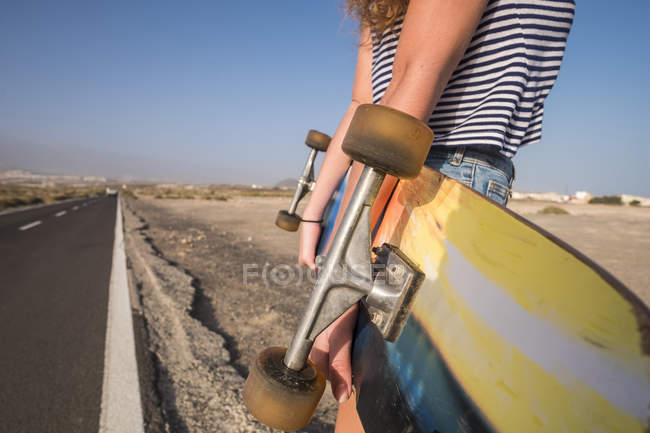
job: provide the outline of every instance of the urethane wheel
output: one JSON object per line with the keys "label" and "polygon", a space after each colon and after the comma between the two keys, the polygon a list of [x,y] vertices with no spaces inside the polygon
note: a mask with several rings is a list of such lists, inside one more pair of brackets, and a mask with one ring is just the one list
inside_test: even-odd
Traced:
{"label": "urethane wheel", "polygon": [[433,140],[433,133],[427,125],[418,119],[400,111],[385,106],[370,104],[362,104],[357,108],[342,144],[343,151],[353,159],[385,173],[401,178],[413,178],[418,175],[423,165]]}
{"label": "urethane wheel", "polygon": [[285,210],[280,210],[276,218],[275,224],[279,227],[287,231],[293,232],[297,231],[301,221],[299,216],[295,214],[290,214]]}
{"label": "urethane wheel", "polygon": [[306,145],[316,150],[325,152],[327,149],[332,138],[328,135],[315,130],[310,130],[305,140]]}
{"label": "urethane wheel", "polygon": [[249,375],[244,386],[243,395],[244,402],[249,411],[257,420],[270,427],[287,431],[295,431],[308,424],[325,389],[325,377],[315,364],[309,361],[301,371],[294,371],[284,365],[283,359],[287,349],[280,347],[270,347],[261,352],[251,366]]}

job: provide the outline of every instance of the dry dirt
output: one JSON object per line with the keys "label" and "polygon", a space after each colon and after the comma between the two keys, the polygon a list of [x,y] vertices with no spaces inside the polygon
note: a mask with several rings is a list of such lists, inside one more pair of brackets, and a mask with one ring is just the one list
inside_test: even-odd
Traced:
{"label": "dry dirt", "polygon": [[[158,427],[153,420],[148,431],[190,432],[237,432],[270,431],[252,419],[243,406],[240,393],[251,362],[259,351],[271,345],[287,345],[310,293],[310,274],[299,278],[300,268],[296,265],[297,235],[279,230],[273,223],[276,210],[286,205],[286,199],[249,197],[232,199],[227,202],[188,200],[125,200],[124,209],[127,253],[137,302],[145,320],[149,350],[155,354],[151,384],[161,407],[161,415],[145,414],[145,418],[160,419]],[[303,432],[328,432],[333,430],[336,404],[328,389],[311,423]],[[247,279],[243,278],[245,266],[248,266]]]}
{"label": "dry dirt", "polygon": [[[309,278],[295,265],[298,242],[297,234],[285,232],[275,227],[273,222],[278,209],[287,209],[290,199],[274,197],[235,197],[227,201],[130,199],[124,205],[127,252],[132,272],[132,281],[146,325],[149,350],[154,354],[154,373],[151,380],[161,411],[157,428],[152,421],[150,431],[188,432],[210,431],[223,432],[269,431],[248,416],[241,402],[240,392],[251,361],[260,350],[270,345],[287,345],[310,291]],[[551,203],[513,201],[508,205],[511,209],[566,241],[612,273],[650,305],[650,209],[599,205],[561,205],[570,215],[541,215],[537,212]],[[328,389],[313,421],[304,431],[315,432],[333,431],[336,405]]]}

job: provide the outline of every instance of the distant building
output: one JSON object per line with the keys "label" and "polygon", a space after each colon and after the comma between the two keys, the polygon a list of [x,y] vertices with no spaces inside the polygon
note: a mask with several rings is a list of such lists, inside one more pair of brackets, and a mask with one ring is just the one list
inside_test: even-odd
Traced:
{"label": "distant building", "polygon": [[0,172],[0,179],[3,183],[38,184],[52,183],[69,184],[78,184],[82,186],[87,183],[106,183],[107,181],[106,177],[94,176],[85,176],[85,177],[73,175],[53,174],[40,174],[34,173],[24,170],[7,170],[9,171]]}
{"label": "distant building", "polygon": [[645,207],[650,207],[650,198],[643,197],[624,194],[622,194],[621,197],[621,201],[626,205],[630,205],[630,203],[637,201],[638,203],[637,205]]}
{"label": "distant building", "polygon": [[569,201],[569,196],[556,193],[552,192],[538,193],[532,192],[528,192],[512,191],[512,199],[517,200],[524,200],[545,201],[561,203]]}
{"label": "distant building", "polygon": [[572,196],[570,201],[576,203],[587,203],[590,201],[589,200],[594,196],[586,191],[576,191],[576,193]]}
{"label": "distant building", "polygon": [[83,182],[102,183],[106,183],[107,181],[105,177],[95,176],[86,176],[82,178]]}
{"label": "distant building", "polygon": [[0,173],[0,179],[10,181],[32,181],[45,180],[48,176],[38,174],[34,174],[27,171],[21,170],[9,170],[4,172]]}

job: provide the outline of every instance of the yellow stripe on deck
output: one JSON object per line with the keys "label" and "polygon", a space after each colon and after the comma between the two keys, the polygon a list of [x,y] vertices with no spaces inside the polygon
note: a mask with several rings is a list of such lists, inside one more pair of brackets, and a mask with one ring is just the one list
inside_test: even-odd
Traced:
{"label": "yellow stripe on deck", "polygon": [[427,330],[456,378],[497,432],[617,432],[624,433],[643,432],[644,428],[635,418],[623,412],[579,380],[572,378],[574,384],[569,388],[557,378],[546,371],[493,331],[491,327],[474,314],[456,294],[456,290],[441,278],[435,287],[429,286],[422,289],[437,296],[420,296],[414,314]]}

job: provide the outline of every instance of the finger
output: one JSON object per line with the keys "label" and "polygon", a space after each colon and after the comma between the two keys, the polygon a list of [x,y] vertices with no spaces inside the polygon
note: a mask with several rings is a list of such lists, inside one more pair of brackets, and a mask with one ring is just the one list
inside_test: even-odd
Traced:
{"label": "finger", "polygon": [[330,343],[330,356],[329,377],[331,382],[332,392],[335,398],[339,403],[343,403],[348,400],[351,390],[351,357],[350,353],[351,347],[351,339],[343,341],[338,341]]}
{"label": "finger", "polygon": [[329,359],[329,345],[328,336],[323,333],[319,335],[316,339],[309,355],[309,359],[316,364],[321,371],[327,376],[328,371]]}
{"label": "finger", "polygon": [[333,395],[340,404],[348,400],[352,390],[351,363],[352,336],[356,319],[356,308],[352,308],[337,320],[336,326],[332,328],[329,340],[329,376],[331,383]]}

